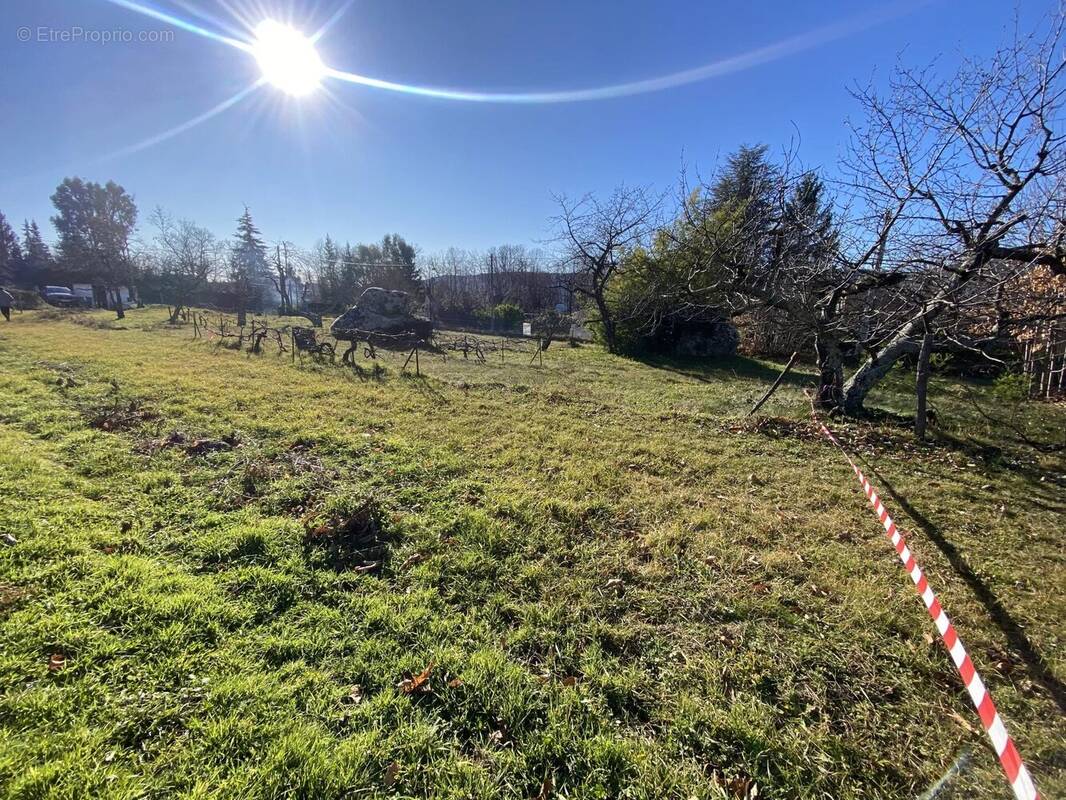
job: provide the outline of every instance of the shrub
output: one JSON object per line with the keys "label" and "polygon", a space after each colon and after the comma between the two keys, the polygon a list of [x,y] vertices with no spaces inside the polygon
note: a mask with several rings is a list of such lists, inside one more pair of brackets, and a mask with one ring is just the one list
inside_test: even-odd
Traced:
{"label": "shrub", "polygon": [[1019,373],[1004,372],[993,381],[992,393],[998,399],[1005,402],[1020,402],[1029,398],[1029,382],[1026,376]]}
{"label": "shrub", "polygon": [[493,307],[476,310],[475,315],[479,321],[494,328],[505,329],[513,329],[520,326],[524,317],[523,311],[518,305],[511,303],[502,303]]}

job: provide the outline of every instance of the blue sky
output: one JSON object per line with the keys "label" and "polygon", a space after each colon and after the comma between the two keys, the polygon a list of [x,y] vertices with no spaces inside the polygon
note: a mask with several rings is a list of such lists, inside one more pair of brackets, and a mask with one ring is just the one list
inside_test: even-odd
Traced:
{"label": "blue sky", "polygon": [[[142,32],[166,30],[170,26],[104,0],[3,0],[0,55],[0,153],[0,209],[14,225],[35,217],[51,238],[49,195],[65,175],[117,181],[135,195],[143,221],[156,204],[228,236],[245,203],[268,239],[310,245],[327,233],[340,240],[369,241],[396,230],[428,253],[450,245],[477,249],[505,242],[534,244],[547,237],[553,194],[605,191],[620,182],[671,189],[683,161],[706,172],[739,144],[764,142],[778,148],[798,136],[803,161],[832,173],[846,139],[845,120],[859,112],[847,89],[856,82],[882,84],[898,57],[915,66],[938,61],[945,71],[963,56],[989,52],[1013,24],[1015,9],[1002,0],[931,0],[927,2],[760,2],[565,0],[356,0],[319,41],[319,51],[330,66],[397,82],[493,91],[551,90],[595,87],[658,76],[729,58],[828,26],[880,16],[888,19],[774,61],[696,83],[647,94],[569,104],[481,104],[419,97],[333,82],[310,97],[293,99],[265,86],[236,106],[172,138],[133,153],[112,155],[196,117],[258,79],[259,69],[247,52],[177,29],[169,42],[138,42]],[[342,0],[156,0],[149,5],[191,20],[190,5],[238,29],[269,15],[311,32],[327,20]],[[52,41],[79,27],[83,31],[130,31],[134,42]],[[1016,9],[1025,27],[1054,7],[1054,0],[1029,0]]]}

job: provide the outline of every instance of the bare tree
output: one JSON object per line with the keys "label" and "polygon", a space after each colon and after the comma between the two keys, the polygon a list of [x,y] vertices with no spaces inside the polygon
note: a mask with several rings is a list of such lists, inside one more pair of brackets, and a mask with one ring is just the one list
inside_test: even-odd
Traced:
{"label": "bare tree", "polygon": [[292,314],[294,309],[293,298],[294,291],[299,291],[300,280],[299,276],[301,269],[307,260],[302,255],[292,242],[282,241],[275,245],[275,251],[270,262],[271,269],[268,276],[279,298],[281,315],[287,315]]}
{"label": "bare tree", "polygon": [[979,350],[974,323],[985,315],[980,309],[1002,301],[1002,289],[1037,264],[1061,273],[1065,270],[1063,195],[1066,155],[1061,116],[1066,62],[1062,50],[1063,17],[1059,13],[1046,36],[1018,36],[987,63],[966,62],[954,76],[942,81],[930,70],[898,69],[886,98],[868,90],[856,93],[868,116],[865,125],[856,129],[849,166],[851,182],[861,201],[872,207],[898,208],[887,247],[895,262],[890,268],[904,277],[891,304],[875,310],[865,344],[869,357],[845,383],[841,406],[850,414],[861,410],[867,394],[901,357],[918,353],[928,329],[940,343]]}
{"label": "bare tree", "polygon": [[149,219],[156,231],[154,239],[156,260],[158,264],[161,287],[165,299],[171,307],[170,322],[176,323],[183,312],[192,302],[197,291],[203,287],[219,267],[222,256],[220,245],[210,231],[185,219],[176,219],[158,206]]}
{"label": "bare tree", "polygon": [[568,281],[570,290],[586,298],[596,308],[599,318],[590,320],[601,327],[607,349],[612,352],[617,351],[616,321],[608,300],[608,286],[623,267],[625,257],[638,247],[647,245],[650,237],[657,227],[661,200],[650,197],[646,189],[620,186],[604,201],[588,194],[575,202],[562,195],[556,198],[561,212],[552,220],[556,233],[556,242],[561,247],[562,265],[569,273]]}

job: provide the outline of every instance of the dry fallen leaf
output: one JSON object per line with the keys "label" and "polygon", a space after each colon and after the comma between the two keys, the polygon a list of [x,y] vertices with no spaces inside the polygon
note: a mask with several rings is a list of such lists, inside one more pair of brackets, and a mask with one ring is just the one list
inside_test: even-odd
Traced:
{"label": "dry fallen leaf", "polygon": [[431,662],[421,673],[410,678],[406,678],[400,682],[399,687],[403,693],[408,694],[423,693],[432,692],[431,687],[429,683],[429,679],[436,662]]}
{"label": "dry fallen leaf", "polygon": [[384,785],[386,788],[390,788],[395,784],[400,767],[398,762],[393,761],[386,769],[383,780]]}
{"label": "dry fallen leaf", "polygon": [[401,570],[417,564],[424,560],[425,556],[418,552],[417,552],[410,555],[401,565]]}
{"label": "dry fallen leaf", "polygon": [[714,781],[731,795],[739,800],[755,800],[758,796],[758,788],[750,778],[746,776],[739,776],[727,777],[715,772],[713,776]]}
{"label": "dry fallen leaf", "polygon": [[620,596],[624,591],[624,581],[620,578],[612,578],[605,583],[604,589],[609,591],[614,589]]}
{"label": "dry fallen leaf", "polygon": [[353,568],[353,571],[359,573],[365,573],[373,571],[379,568],[381,565],[381,561],[376,561],[372,562],[368,562]]}
{"label": "dry fallen leaf", "polygon": [[457,688],[463,685],[464,683],[463,679],[458,677],[448,681],[447,686],[450,688]]}
{"label": "dry fallen leaf", "polygon": [[362,687],[359,685],[354,685],[350,688],[347,700],[354,704],[359,704],[364,698]]}
{"label": "dry fallen leaf", "polygon": [[571,687],[575,687],[577,683],[577,677],[573,676],[568,676],[563,678],[561,682],[563,686]]}
{"label": "dry fallen leaf", "polygon": [[489,735],[489,741],[492,745],[499,746],[506,744],[511,740],[510,734],[507,726],[501,720],[496,720],[496,726]]}
{"label": "dry fallen leaf", "polygon": [[49,672],[57,672],[62,670],[65,666],[65,656],[61,653],[54,653],[49,657],[48,668]]}
{"label": "dry fallen leaf", "polygon": [[554,782],[550,773],[546,774],[539,791],[533,800],[546,800],[550,797],[554,790]]}

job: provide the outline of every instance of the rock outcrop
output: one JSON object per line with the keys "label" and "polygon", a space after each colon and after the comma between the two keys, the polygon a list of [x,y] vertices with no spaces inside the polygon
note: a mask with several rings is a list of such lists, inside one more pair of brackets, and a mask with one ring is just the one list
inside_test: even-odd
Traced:
{"label": "rock outcrop", "polygon": [[413,339],[424,339],[432,334],[432,323],[426,318],[413,313],[413,298],[406,292],[375,287],[368,287],[351,308],[332,322],[330,332],[338,340],[353,341],[366,339],[369,334],[384,334],[390,337],[409,337]]}

